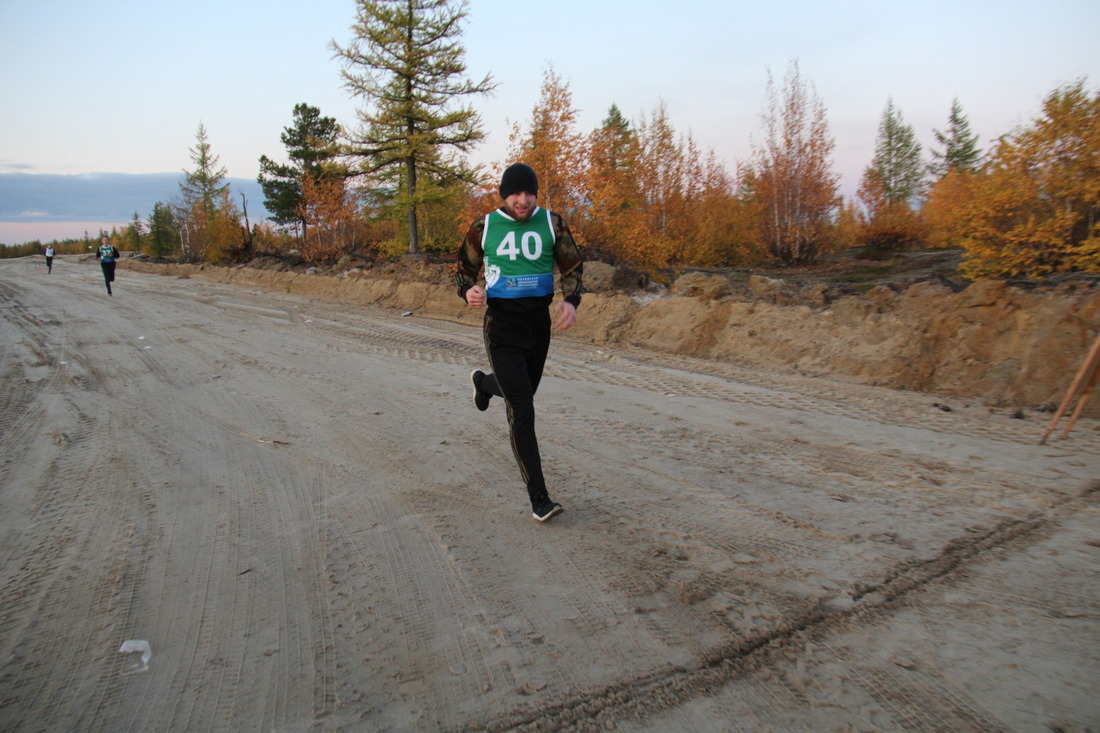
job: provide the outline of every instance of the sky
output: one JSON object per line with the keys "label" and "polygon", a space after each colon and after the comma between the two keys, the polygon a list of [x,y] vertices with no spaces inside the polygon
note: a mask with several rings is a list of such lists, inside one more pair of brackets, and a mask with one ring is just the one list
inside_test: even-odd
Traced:
{"label": "sky", "polygon": [[[556,0],[552,3],[470,0],[462,36],[469,78],[493,77],[496,92],[475,102],[488,136],[470,158],[495,174],[504,166],[511,126],[529,119],[550,68],[569,86],[582,135],[599,126],[613,103],[633,122],[648,118],[663,103],[673,127],[725,161],[730,171],[751,157],[753,140],[759,140],[769,72],[779,85],[794,60],[826,109],[842,191],[851,195],[872,156],[882,112],[891,99],[928,151],[935,129],[945,129],[953,100],[957,98],[981,146],[1036,118],[1049,91],[1084,78],[1089,90],[1100,89],[1100,3],[1095,0],[895,0]],[[135,211],[146,217],[154,204],[178,193],[163,175],[193,168],[190,154],[200,122],[233,183],[246,191],[251,211],[263,206],[255,183],[260,155],[285,160],[280,134],[292,121],[294,104],[306,102],[349,128],[356,126],[356,110],[369,104],[346,91],[330,43],[349,43],[357,6],[353,0],[252,0],[169,2],[161,0],[0,0],[0,243],[76,236],[105,222],[125,224]],[[77,204],[74,189],[108,189],[121,179],[129,190],[148,179],[147,199],[125,197],[95,212]]]}

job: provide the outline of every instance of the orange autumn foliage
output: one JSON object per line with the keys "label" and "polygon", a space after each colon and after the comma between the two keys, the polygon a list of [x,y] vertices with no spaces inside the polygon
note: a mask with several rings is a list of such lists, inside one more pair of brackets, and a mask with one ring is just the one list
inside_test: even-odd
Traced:
{"label": "orange autumn foliage", "polygon": [[891,201],[878,171],[873,168],[868,168],[858,189],[857,196],[867,212],[859,239],[861,244],[873,250],[884,251],[902,250],[916,246],[923,241],[923,224],[919,216],[911,207],[907,201]]}
{"label": "orange autumn foliage", "polygon": [[968,251],[962,270],[970,277],[1022,277],[1041,278],[1064,271],[1100,272],[1100,94],[1088,95],[1082,82],[1053,91],[1044,101],[1042,115],[1031,125],[1001,139],[981,174],[974,177],[962,224],[962,242]]}
{"label": "orange autumn foliage", "polygon": [[973,200],[973,182],[976,174],[962,172],[952,169],[930,187],[927,199],[921,211],[921,217],[925,225],[925,245],[934,248],[962,247],[968,212]]}
{"label": "orange autumn foliage", "polygon": [[508,164],[521,161],[532,167],[537,173],[539,180],[538,204],[560,214],[570,221],[575,220],[581,205],[580,195],[584,156],[583,136],[575,131],[577,112],[573,105],[570,89],[553,70],[549,69],[545,73],[539,101],[532,113],[528,129],[524,130],[517,123],[510,133]]}
{"label": "orange autumn foliage", "polygon": [[315,179],[306,175],[302,180],[302,202],[299,211],[303,224],[303,235],[300,249],[302,258],[308,262],[333,261],[354,250],[357,244],[361,220],[356,206],[343,178],[335,177]]}

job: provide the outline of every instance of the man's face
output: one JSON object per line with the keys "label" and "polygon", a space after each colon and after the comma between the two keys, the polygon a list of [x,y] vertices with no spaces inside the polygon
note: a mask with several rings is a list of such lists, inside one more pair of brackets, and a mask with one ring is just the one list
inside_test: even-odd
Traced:
{"label": "man's face", "polygon": [[504,207],[511,217],[516,220],[522,222],[527,220],[531,215],[536,205],[536,195],[530,193],[525,191],[521,191],[512,194],[504,199]]}

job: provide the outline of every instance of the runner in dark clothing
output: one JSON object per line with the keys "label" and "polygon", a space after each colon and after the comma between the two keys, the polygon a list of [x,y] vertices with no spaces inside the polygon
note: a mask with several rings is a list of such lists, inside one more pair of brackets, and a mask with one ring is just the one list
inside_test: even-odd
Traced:
{"label": "runner in dark clothing", "polygon": [[51,246],[47,246],[45,249],[45,258],[48,270],[48,274],[52,272],[52,264],[54,257],[54,248]]}
{"label": "runner in dark clothing", "polygon": [[115,279],[115,275],[116,259],[120,256],[118,251],[110,242],[108,236],[103,236],[101,245],[96,252],[96,257],[100,262],[104,277],[108,294],[112,296],[112,289],[111,284]]}
{"label": "runner in dark clothing", "polygon": [[[564,299],[553,307],[558,316],[552,327],[564,332],[574,324],[581,298],[582,262],[580,252],[563,218],[537,206],[538,182],[535,172],[528,166],[518,162],[504,172],[499,191],[504,205],[472,224],[458,252],[456,278],[459,294],[473,308],[487,307],[483,325],[484,340],[492,374],[476,369],[471,373],[474,403],[478,410],[486,411],[493,395],[505,399],[513,451],[529,494],[534,518],[542,523],[563,512],[562,506],[550,499],[545,482],[535,430],[534,395],[541,380],[551,338],[551,305],[553,298],[555,264],[559,272]],[[478,285],[478,275],[484,265],[485,287]]]}

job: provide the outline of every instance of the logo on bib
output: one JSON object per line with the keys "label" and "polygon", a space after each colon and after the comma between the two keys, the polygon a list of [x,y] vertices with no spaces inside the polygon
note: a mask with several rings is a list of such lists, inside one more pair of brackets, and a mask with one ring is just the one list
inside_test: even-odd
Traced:
{"label": "logo on bib", "polygon": [[487,265],[485,269],[485,277],[487,289],[492,287],[499,279],[502,271],[498,265]]}

